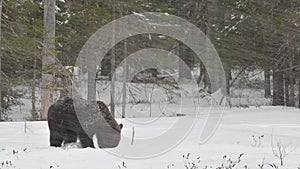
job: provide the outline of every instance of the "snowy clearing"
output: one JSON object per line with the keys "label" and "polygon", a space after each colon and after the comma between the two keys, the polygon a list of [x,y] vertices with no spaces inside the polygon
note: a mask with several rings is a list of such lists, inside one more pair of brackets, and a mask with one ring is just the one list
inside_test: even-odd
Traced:
{"label": "snowy clearing", "polygon": [[[108,150],[96,149],[79,149],[70,147],[65,149],[49,147],[49,134],[47,122],[6,122],[0,123],[0,168],[40,169],[59,168],[65,169],[98,168],[110,169],[127,168],[140,169],[159,168],[163,169],[172,168],[177,169],[192,168],[192,161],[199,168],[211,167],[216,168],[226,163],[226,158],[237,159],[240,154],[244,153],[239,164],[235,168],[242,168],[246,165],[250,168],[258,168],[258,164],[264,164],[266,168],[271,168],[268,164],[274,164],[279,165],[280,161],[276,156],[279,150],[277,145],[285,150],[286,155],[283,168],[296,169],[300,164],[300,151],[299,147],[300,139],[300,113],[299,109],[279,107],[253,107],[244,109],[240,108],[225,109],[222,121],[214,135],[204,144],[199,144],[199,139],[203,126],[207,117],[205,113],[201,113],[197,119],[194,127],[187,137],[178,145],[162,155],[151,157],[153,158],[134,159],[125,157],[128,152],[124,152],[125,156],[118,154],[118,156],[112,155]],[[158,119],[159,121],[150,125],[134,125],[132,121],[144,122],[142,118],[120,119],[116,119],[120,122],[124,123],[124,128],[121,136],[131,138],[132,128],[135,127],[135,138],[141,138],[154,137],[166,131],[171,124],[175,124],[171,122],[185,117],[166,117]],[[140,142],[141,149],[137,150],[131,150],[130,146],[134,146],[126,143],[123,138],[118,148],[126,147],[128,151],[135,151],[141,153],[159,147],[159,143],[150,145],[145,141],[144,145]],[[161,139],[160,144],[168,143],[168,139],[165,140]]]}

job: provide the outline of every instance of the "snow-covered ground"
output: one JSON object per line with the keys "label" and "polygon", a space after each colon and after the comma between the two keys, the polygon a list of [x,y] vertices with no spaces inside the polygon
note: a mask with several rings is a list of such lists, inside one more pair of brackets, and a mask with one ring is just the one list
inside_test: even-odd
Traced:
{"label": "snow-covered ground", "polygon": [[[274,164],[283,169],[300,169],[300,110],[295,108],[277,107],[270,107],[270,99],[264,99],[262,89],[232,89],[230,101],[231,108],[216,107],[215,101],[220,99],[218,93],[210,96],[205,93],[198,93],[198,86],[194,84],[183,85],[178,89],[167,86],[148,84],[137,84],[131,83],[127,84],[127,90],[126,119],[121,119],[122,105],[122,82],[116,82],[116,113],[117,121],[124,124],[121,141],[118,147],[113,149],[94,149],[88,148],[84,149],[76,148],[76,145],[69,145],[63,148],[54,148],[49,146],[49,131],[46,121],[35,122],[23,120],[30,118],[30,94],[20,101],[24,104],[13,108],[9,117],[15,122],[0,122],[0,169],[10,169],[14,168],[27,169],[48,169],[52,168],[69,169],[93,168],[114,169],[187,169],[227,167],[237,161],[239,156],[243,154],[239,163],[234,168],[276,168]],[[108,104],[110,103],[110,83],[105,81],[100,81],[97,87],[97,98]],[[203,142],[203,136],[209,136],[216,127],[218,128],[207,141]],[[223,118],[218,124],[218,119],[223,113]],[[280,166],[280,154],[284,165]],[[37,90],[37,97],[40,98],[40,90]],[[40,107],[39,101],[36,107]]]}
{"label": "snow-covered ground", "polygon": [[[17,168],[26,169],[47,169],[51,168],[72,169],[92,168],[115,169],[121,168],[136,169],[163,169],[172,168],[177,169],[192,168],[194,162],[199,168],[210,167],[214,168],[219,167],[223,164],[230,158],[234,161],[242,153],[244,154],[236,168],[242,168],[246,165],[250,168],[259,168],[257,164],[264,164],[264,168],[272,168],[267,164],[274,164],[279,165],[280,160],[275,156],[279,154],[279,147],[285,157],[284,161],[284,166],[279,168],[296,169],[300,166],[300,109],[277,107],[251,107],[249,108],[226,108],[222,120],[213,136],[205,144],[200,144],[200,136],[207,117],[207,113],[201,113],[196,119],[195,125],[187,137],[183,138],[182,142],[163,154],[145,158],[146,153],[158,151],[171,140],[175,138],[178,139],[175,134],[182,134],[180,130],[186,128],[183,126],[173,126],[174,122],[183,119],[187,117],[164,117],[153,123],[144,123],[139,125],[138,122],[144,122],[152,119],[138,118],[116,119],[124,124],[124,128],[122,132],[123,137],[118,148],[112,149],[98,149],[56,148],[49,147],[49,134],[46,122],[6,122],[0,123],[0,168],[7,169]],[[160,134],[170,131],[170,126],[178,131],[174,133],[167,138],[160,137]],[[131,138],[133,126],[135,130],[135,134],[134,138],[142,140],[129,144],[125,141]],[[128,155],[133,155],[132,151],[139,155],[134,158],[128,158]],[[156,136],[158,139],[149,144],[148,140]],[[217,113],[218,109],[212,109],[211,114]],[[117,152],[117,156],[111,153]],[[207,109],[203,107],[203,112]],[[135,146],[136,142],[140,146]],[[141,138],[145,138],[144,142]],[[137,157],[145,157],[140,159]]]}

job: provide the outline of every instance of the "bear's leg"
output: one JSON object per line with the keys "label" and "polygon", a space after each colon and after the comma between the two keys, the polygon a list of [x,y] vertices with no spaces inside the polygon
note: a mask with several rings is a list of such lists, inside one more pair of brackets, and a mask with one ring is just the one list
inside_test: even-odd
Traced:
{"label": "bear's leg", "polygon": [[60,135],[61,134],[55,131],[50,131],[50,146],[59,147],[60,147],[63,141],[63,137]]}
{"label": "bear's leg", "polygon": [[92,147],[90,148],[95,148],[94,145],[92,138],[90,138],[83,130],[79,135],[79,139],[83,148]]}
{"label": "bear's leg", "polygon": [[64,131],[67,133],[65,133],[64,144],[73,143],[77,141],[77,133],[75,131],[69,130]]}

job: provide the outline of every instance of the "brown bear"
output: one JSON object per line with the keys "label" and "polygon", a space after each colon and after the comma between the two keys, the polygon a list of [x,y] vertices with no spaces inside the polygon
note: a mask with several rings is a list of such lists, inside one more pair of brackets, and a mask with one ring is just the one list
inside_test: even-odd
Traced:
{"label": "brown bear", "polygon": [[48,114],[48,124],[50,132],[50,146],[60,147],[65,144],[76,142],[78,138],[83,148],[90,147],[94,148],[93,136],[96,135],[98,143],[99,148],[111,148],[115,147],[119,144],[120,140],[120,136],[123,125],[117,123],[104,103],[100,101],[89,101],[82,99],[74,99],[68,97],[59,100],[49,107]]}

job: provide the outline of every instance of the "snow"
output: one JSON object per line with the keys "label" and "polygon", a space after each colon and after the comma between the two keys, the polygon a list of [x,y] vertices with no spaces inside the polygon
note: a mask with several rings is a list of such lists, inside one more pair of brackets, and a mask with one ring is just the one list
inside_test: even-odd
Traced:
{"label": "snow", "polygon": [[[242,168],[246,165],[250,168],[258,168],[258,164],[264,164],[266,168],[271,168],[269,164],[275,164],[279,166],[278,147],[285,151],[284,166],[278,167],[284,169],[295,169],[300,166],[300,152],[299,148],[300,138],[300,110],[295,108],[277,107],[270,106],[270,99],[263,99],[263,91],[259,89],[240,89],[233,87],[231,93],[230,104],[233,106],[224,108],[215,106],[222,98],[220,91],[215,93],[210,96],[205,93],[198,93],[198,85],[190,83],[181,85],[179,89],[156,85],[154,89],[152,84],[145,84],[127,83],[127,90],[126,118],[121,120],[122,104],[122,82],[116,81],[116,113],[117,121],[124,124],[121,141],[117,148],[109,149],[102,149],[80,148],[80,144],[76,143],[67,145],[62,148],[54,148],[49,146],[49,133],[47,122],[43,121],[36,122],[32,121],[23,121],[30,118],[30,94],[26,95],[25,99],[21,100],[24,104],[13,108],[10,116],[14,122],[0,122],[0,168],[10,169],[14,168],[27,169],[71,169],[79,169],[83,168],[96,169],[100,168],[109,169],[181,169],[185,168],[192,169],[192,162],[199,168],[216,168],[226,163],[227,158],[235,159],[243,153],[241,161],[235,168]],[[110,104],[110,82],[100,80],[97,84],[97,99],[103,100],[106,104]],[[217,122],[209,124],[217,127],[215,132],[207,133],[206,122]],[[205,142],[199,138],[203,136],[212,136]],[[217,121],[223,110],[223,116],[221,123]],[[37,98],[40,98],[40,90],[37,88]],[[40,107],[39,99],[36,107]],[[31,88],[26,88],[28,94]],[[54,93],[56,99],[59,93]]]}
{"label": "snow", "polygon": [[[118,148],[112,149],[80,149],[73,145],[66,148],[57,148],[49,147],[49,132],[46,122],[4,122],[0,123],[0,168],[7,168],[36,169],[60,168],[67,169],[72,168],[76,169],[87,168],[91,169],[96,168],[114,169],[123,168],[146,169],[155,168],[168,168],[181,169],[189,162],[195,162],[200,156],[200,163],[196,163],[200,169],[206,166],[215,168],[221,165],[224,161],[223,156],[226,155],[235,160],[242,152],[243,154],[241,163],[237,165],[237,168],[243,168],[245,164],[250,168],[255,168],[264,161],[266,163],[274,163],[279,165],[279,160],[274,154],[272,150],[277,151],[276,144],[279,143],[282,147],[286,146],[285,150],[287,154],[282,168],[297,168],[300,164],[300,152],[299,148],[300,138],[300,123],[299,125],[300,114],[299,109],[280,107],[252,107],[244,109],[238,108],[226,108],[222,120],[213,136],[205,144],[199,144],[199,138],[204,124],[207,118],[207,108],[202,108],[200,114],[195,121],[195,125],[187,137],[183,139],[181,143],[163,154],[146,158],[139,159],[126,157],[130,152],[119,153],[117,156],[111,153],[123,148],[141,154],[157,149],[169,142],[171,139],[176,138],[176,132],[172,137],[161,139],[155,144],[148,144],[147,139],[157,137],[161,134],[168,131],[168,129],[176,120],[186,118],[184,117],[164,117],[155,122],[151,122],[154,118],[139,118],[117,119],[117,121],[124,124],[124,128],[122,132],[122,139]],[[135,129],[135,140],[144,139],[134,143],[140,144],[140,149],[132,149],[131,145],[126,143],[126,137],[131,138],[133,126]],[[182,126],[175,126],[177,130],[181,130]],[[218,110],[213,108],[211,113],[213,114]],[[137,122],[150,122],[144,124],[137,124]],[[188,154],[190,154],[188,159],[182,157]],[[263,135],[263,138],[258,138]]]}
{"label": "snow", "polygon": [[55,6],[55,10],[56,12],[60,12],[62,10],[57,6]]}
{"label": "snow", "polygon": [[144,14],[143,16],[143,14],[132,11],[133,14],[140,17],[145,18],[146,18]]}

